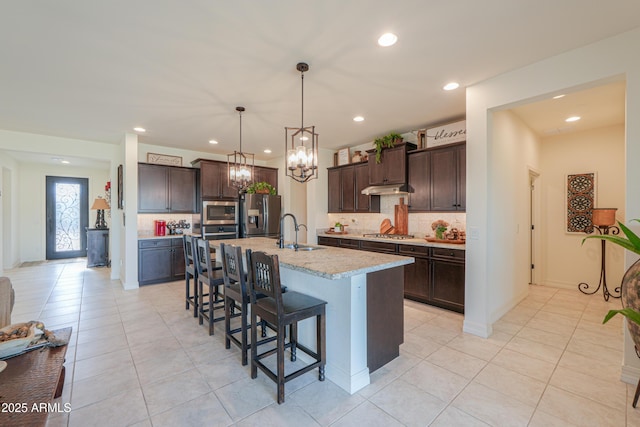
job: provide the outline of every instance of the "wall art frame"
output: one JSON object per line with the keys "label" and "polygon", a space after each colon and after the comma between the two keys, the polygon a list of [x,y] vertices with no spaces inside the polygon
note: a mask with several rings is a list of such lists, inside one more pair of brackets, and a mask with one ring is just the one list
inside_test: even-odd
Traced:
{"label": "wall art frame", "polygon": [[592,217],[593,210],[596,206],[597,184],[597,174],[595,172],[567,174],[564,183],[566,201],[565,202],[565,232],[569,234],[580,234],[592,232],[593,228]]}
{"label": "wall art frame", "polygon": [[124,193],[123,170],[123,165],[119,165],[117,168],[117,208],[121,210],[125,209],[124,208],[124,199],[123,195]]}
{"label": "wall art frame", "polygon": [[183,160],[181,156],[176,156],[163,154],[153,153],[147,152],[147,163],[164,165],[173,166],[182,166],[182,160]]}

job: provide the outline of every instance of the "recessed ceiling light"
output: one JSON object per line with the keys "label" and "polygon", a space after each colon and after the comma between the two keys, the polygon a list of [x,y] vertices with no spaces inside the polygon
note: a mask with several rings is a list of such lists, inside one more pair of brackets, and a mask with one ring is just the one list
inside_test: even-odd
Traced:
{"label": "recessed ceiling light", "polygon": [[559,94],[561,95],[557,95],[552,98],[554,99],[559,99],[564,97],[566,95],[564,94]]}
{"label": "recessed ceiling light", "polygon": [[378,40],[378,44],[383,47],[388,47],[394,45],[397,41],[398,37],[395,34],[391,33],[386,33],[381,36],[380,36]]}
{"label": "recessed ceiling light", "polygon": [[146,132],[146,129],[141,127],[136,127],[132,129],[134,130],[134,131],[142,133]]}
{"label": "recessed ceiling light", "polygon": [[212,144],[218,144],[218,141],[214,140],[209,140],[209,143]]}
{"label": "recessed ceiling light", "polygon": [[353,118],[353,121],[357,122],[361,122],[365,120],[363,116],[357,116]]}
{"label": "recessed ceiling light", "polygon": [[451,82],[447,84],[442,88],[447,91],[458,89],[457,88],[459,87],[459,83],[455,82]]}
{"label": "recessed ceiling light", "polygon": [[66,164],[70,164],[70,161],[66,160],[61,160],[61,163]]}
{"label": "recessed ceiling light", "polygon": [[264,153],[268,154],[272,153],[272,150],[268,149],[266,149],[265,148]]}
{"label": "recessed ceiling light", "polygon": [[568,118],[564,121],[569,122],[574,122],[579,120],[582,118],[579,116],[573,116]]}

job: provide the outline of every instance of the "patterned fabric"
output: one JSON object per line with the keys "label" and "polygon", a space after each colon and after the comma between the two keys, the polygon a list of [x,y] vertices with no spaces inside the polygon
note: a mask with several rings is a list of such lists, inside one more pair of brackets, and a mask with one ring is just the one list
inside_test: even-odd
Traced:
{"label": "patterned fabric", "polygon": [[[624,308],[628,307],[640,312],[640,260],[638,260],[629,268],[623,277],[622,282],[622,288],[621,292],[622,296],[622,304]],[[630,321],[627,321],[628,328],[633,339],[637,349],[640,349],[640,326],[634,322]]]}
{"label": "patterned fabric", "polygon": [[595,173],[587,173],[585,174],[578,174],[568,175],[567,180],[567,232],[591,232],[593,228],[592,223],[592,211],[594,207],[595,187]]}

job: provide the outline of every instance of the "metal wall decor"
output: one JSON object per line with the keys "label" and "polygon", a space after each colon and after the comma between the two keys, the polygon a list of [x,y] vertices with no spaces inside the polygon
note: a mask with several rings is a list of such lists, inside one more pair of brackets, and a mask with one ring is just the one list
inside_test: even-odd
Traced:
{"label": "metal wall decor", "polygon": [[229,186],[232,186],[241,190],[246,189],[252,182],[254,175],[254,154],[242,152],[242,114],[245,110],[245,108],[239,105],[236,109],[239,114],[239,150],[227,155],[228,159],[228,169],[227,173]]}
{"label": "metal wall decor", "polygon": [[296,68],[301,74],[302,89],[301,116],[301,127],[285,127],[285,135],[286,175],[299,182],[303,183],[318,177],[318,135],[315,131],[315,126],[304,126],[304,72],[309,70],[308,64],[302,62],[297,64]]}
{"label": "metal wall decor", "polygon": [[593,229],[592,218],[592,211],[595,205],[595,173],[585,173],[583,174],[573,174],[567,175],[566,188],[566,195],[567,199],[566,206],[566,231],[576,233],[587,232]]}

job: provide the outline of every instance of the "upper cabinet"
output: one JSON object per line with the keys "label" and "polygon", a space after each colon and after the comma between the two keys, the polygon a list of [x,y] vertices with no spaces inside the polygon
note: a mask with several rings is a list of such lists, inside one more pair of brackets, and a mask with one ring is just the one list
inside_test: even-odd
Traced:
{"label": "upper cabinet", "polygon": [[[232,186],[229,186],[227,172],[228,174],[228,166],[227,162],[202,159],[197,159],[192,162],[193,166],[200,168],[200,193],[202,199],[238,199],[238,190]],[[254,182],[267,182],[277,189],[278,179],[278,169],[269,167],[258,166],[254,166]]]}
{"label": "upper cabinet", "polygon": [[227,171],[228,167],[226,162],[213,161],[199,159],[193,162],[198,163],[200,168],[200,190],[202,199],[212,199],[227,198],[229,199],[238,198],[238,192],[236,188],[228,185]]}
{"label": "upper cabinet", "polygon": [[375,154],[375,150],[367,150],[368,155],[369,175],[369,185],[380,185],[403,184],[407,183],[407,151],[417,148],[414,144],[406,143],[401,143],[392,148],[386,148],[381,153],[381,163],[376,163]]}
{"label": "upper cabinet", "polygon": [[369,168],[367,163],[352,164],[328,168],[328,213],[380,212],[380,196],[368,196],[361,193],[363,189],[369,185]]}
{"label": "upper cabinet", "polygon": [[427,211],[466,211],[466,145],[465,143],[414,152],[409,155],[409,189],[410,193],[409,210],[414,212]]}
{"label": "upper cabinet", "polygon": [[138,213],[193,213],[197,212],[197,169],[152,164],[138,163]]}

